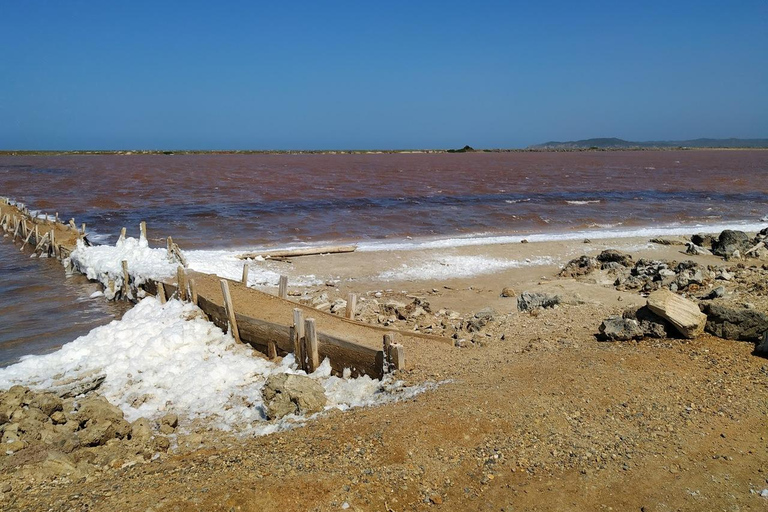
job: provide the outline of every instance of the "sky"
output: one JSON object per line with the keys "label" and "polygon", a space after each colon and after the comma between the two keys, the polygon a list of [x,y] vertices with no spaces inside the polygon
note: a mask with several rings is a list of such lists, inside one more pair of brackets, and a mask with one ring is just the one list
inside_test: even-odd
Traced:
{"label": "sky", "polygon": [[384,149],[473,147],[480,148],[516,148],[547,141],[613,136],[631,140],[676,140],[703,137],[768,138],[768,1],[535,2],[367,1],[216,2],[0,0],[0,149]]}

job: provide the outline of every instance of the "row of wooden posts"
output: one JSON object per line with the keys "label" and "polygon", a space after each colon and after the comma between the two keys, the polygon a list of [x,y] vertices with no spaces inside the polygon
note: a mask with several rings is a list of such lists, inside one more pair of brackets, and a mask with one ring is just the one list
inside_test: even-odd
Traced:
{"label": "row of wooden posts", "polygon": [[[22,205],[15,205],[21,212],[23,216],[4,214],[0,220],[0,225],[6,233],[13,232],[14,241],[20,237],[24,240],[22,251],[33,237],[36,244],[35,251],[63,259],[69,255],[69,249],[56,243],[55,226],[41,235],[39,227],[44,225],[30,215],[29,211]],[[301,308],[293,308],[293,323],[289,329],[290,337],[293,342],[293,351],[299,368],[309,373],[316,370],[320,363],[318,336],[314,318],[305,318]],[[178,246],[169,236],[167,242],[168,257],[181,263],[177,268],[177,298],[198,305],[198,296],[194,279],[188,279],[186,273],[187,262]],[[395,342],[393,333],[383,334],[383,373],[404,368],[405,361],[403,346]],[[237,343],[242,343],[239,332],[228,281],[221,278],[220,284],[230,332]],[[124,285],[121,294],[123,299],[134,300],[138,297],[138,290],[134,293],[127,262],[125,259],[121,263],[122,277]],[[347,297],[345,317],[354,321],[357,299],[356,294],[350,293]],[[278,286],[278,296],[282,299],[287,299],[288,281],[287,276],[280,276]],[[65,228],[76,231],[79,238],[86,238],[85,222],[79,230],[72,218],[67,224],[61,223]],[[159,281],[155,283],[158,298],[164,304],[168,299],[164,284]],[[277,346],[274,340],[269,340],[267,346],[267,355],[271,360],[277,357]],[[242,283],[247,286],[249,263],[245,262],[242,273]],[[147,239],[146,221],[140,224],[141,238]],[[110,280],[109,287],[114,297],[116,291],[114,281]],[[122,228],[119,239],[124,241],[126,234],[126,229]],[[0,198],[0,203],[11,204],[6,198]],[[27,218],[32,219],[32,226],[27,226]],[[59,223],[58,212],[54,222]]]}

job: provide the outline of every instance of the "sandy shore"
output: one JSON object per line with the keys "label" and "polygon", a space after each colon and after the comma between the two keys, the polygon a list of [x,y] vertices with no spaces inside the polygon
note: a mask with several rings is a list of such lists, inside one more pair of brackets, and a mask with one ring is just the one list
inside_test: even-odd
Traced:
{"label": "sandy shore", "polygon": [[[23,450],[0,465],[4,510],[373,510],[382,511],[429,510],[766,510],[768,499],[758,496],[768,483],[768,360],[753,355],[754,343],[725,340],[706,334],[691,340],[665,338],[628,342],[600,342],[595,338],[602,319],[646,300],[637,290],[619,291],[612,285],[616,277],[601,271],[576,279],[557,276],[567,260],[613,248],[639,258],[684,261],[738,270],[738,264],[713,256],[686,256],[684,246],[651,244],[647,239],[612,240],[526,243],[408,251],[384,251],[294,258],[291,263],[269,262],[263,264],[291,277],[313,275],[326,284],[299,290],[295,300],[332,302],[354,291],[364,300],[407,302],[416,296],[428,302],[431,313],[419,318],[395,320],[397,327],[433,332],[450,311],[465,321],[484,308],[493,308],[493,319],[476,331],[459,330],[451,343],[425,341],[406,348],[409,368],[399,376],[409,383],[442,382],[437,388],[403,402],[328,414],[304,427],[257,438],[241,438],[210,430],[176,437],[177,447],[147,463],[120,464],[120,459],[78,476],[46,473]],[[515,297],[501,297],[504,287],[522,291],[557,293],[565,299],[558,307],[518,313]],[[721,283],[765,312],[765,293],[742,290],[737,280]],[[745,260],[745,272],[759,273],[765,261]],[[379,315],[367,314],[365,321],[390,322]],[[720,283],[702,285],[702,293]],[[465,276],[449,277],[459,268]]]}

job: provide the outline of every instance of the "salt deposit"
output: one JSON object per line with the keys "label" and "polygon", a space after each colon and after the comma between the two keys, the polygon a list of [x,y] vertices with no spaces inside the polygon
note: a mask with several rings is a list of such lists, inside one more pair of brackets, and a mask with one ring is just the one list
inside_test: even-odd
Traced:
{"label": "salt deposit", "polygon": [[[276,363],[254,356],[249,346],[235,343],[233,338],[205,319],[204,314],[195,305],[172,300],[163,305],[151,297],[141,301],[120,320],[95,329],[51,354],[25,357],[18,363],[0,370],[0,390],[18,384],[41,390],[71,387],[103,375],[105,378],[97,391],[123,410],[129,422],[141,417],[157,418],[171,411],[185,418],[183,425],[197,419],[207,419],[220,429],[260,434],[291,427],[307,419],[290,415],[277,423],[265,423],[260,390],[268,376],[274,373],[305,373],[297,369],[292,354]],[[377,381],[366,376],[354,379],[333,376],[327,359],[311,376],[324,386],[328,400],[327,408],[341,409],[385,403],[411,396],[428,388],[424,386],[409,388],[394,380]]]}
{"label": "salt deposit", "polygon": [[[243,264],[249,264],[248,286],[268,286],[273,287],[278,285],[281,272],[285,272],[285,268],[275,269],[274,264],[260,257],[254,260],[242,260],[237,257],[243,251],[223,250],[195,250],[184,252],[191,270],[216,275],[220,277],[239,281],[242,276]],[[290,282],[292,286],[315,286],[325,282],[312,275],[291,276]]]}
{"label": "salt deposit", "polygon": [[445,256],[425,261],[415,265],[404,264],[400,267],[382,272],[377,278],[384,280],[422,280],[445,279],[493,273],[506,269],[553,264],[554,260],[548,257],[537,258],[529,260],[510,260],[480,256]]}

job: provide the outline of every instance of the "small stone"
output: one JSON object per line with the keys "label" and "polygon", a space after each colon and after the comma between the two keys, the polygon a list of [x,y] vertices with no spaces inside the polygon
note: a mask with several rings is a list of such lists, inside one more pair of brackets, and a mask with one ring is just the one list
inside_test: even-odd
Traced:
{"label": "small stone", "polygon": [[506,298],[511,297],[515,297],[516,293],[514,289],[510,287],[506,287],[502,289],[501,296]]}
{"label": "small stone", "polygon": [[173,429],[175,429],[178,425],[178,416],[172,413],[168,413],[161,418],[160,423],[162,425],[167,425]]}
{"label": "small stone", "polygon": [[440,505],[444,502],[441,496],[437,494],[434,494],[429,497],[429,501],[434,504],[436,505]]}
{"label": "small stone", "polygon": [[12,489],[10,482],[2,482],[4,483],[0,484],[0,491],[4,493],[7,493],[11,491]]}

